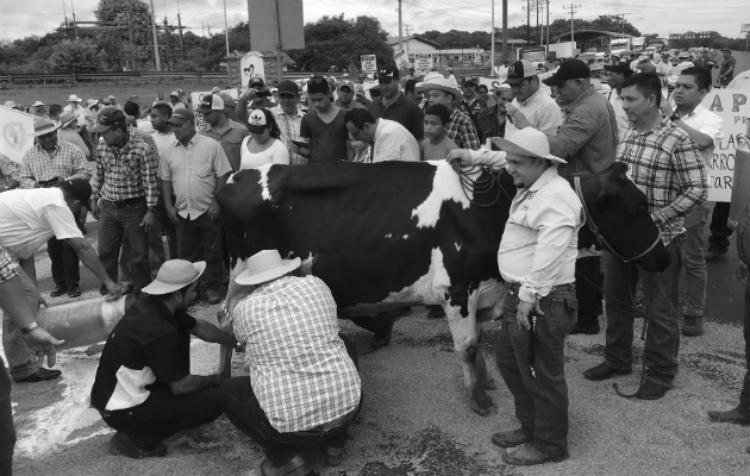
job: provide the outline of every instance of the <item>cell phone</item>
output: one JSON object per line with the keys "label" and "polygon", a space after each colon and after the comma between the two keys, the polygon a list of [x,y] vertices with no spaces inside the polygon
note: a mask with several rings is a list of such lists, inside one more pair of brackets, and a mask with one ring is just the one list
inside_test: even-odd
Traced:
{"label": "cell phone", "polygon": [[310,146],[308,142],[294,139],[292,139],[292,143],[298,146],[298,147],[302,147],[309,148]]}

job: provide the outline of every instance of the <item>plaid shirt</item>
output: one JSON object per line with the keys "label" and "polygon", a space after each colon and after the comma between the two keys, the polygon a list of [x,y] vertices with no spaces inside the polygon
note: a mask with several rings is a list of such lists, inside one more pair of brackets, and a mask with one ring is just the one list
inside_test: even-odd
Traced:
{"label": "plaid shirt", "polygon": [[480,146],[480,142],[475,128],[471,118],[456,108],[453,112],[450,120],[446,126],[446,133],[456,144],[460,148],[478,150]]}
{"label": "plaid shirt", "polygon": [[23,156],[19,181],[22,188],[34,188],[40,186],[38,182],[45,182],[57,178],[69,179],[76,177],[90,178],[91,175],[85,164],[85,155],[78,147],[68,142],[56,145],[54,152],[50,154],[38,144],[34,146]]}
{"label": "plaid shirt", "polygon": [[650,205],[651,214],[662,235],[663,243],[667,244],[675,237],[684,232],[683,222],[685,217],[694,206],[706,198],[707,190],[707,180],[703,161],[696,145],[684,131],[666,118],[652,130],[643,132],[630,128],[617,149],[616,160],[628,164],[631,179],[646,195]]}
{"label": "plaid shirt", "polygon": [[482,140],[494,137],[504,137],[506,122],[500,124],[498,120],[498,112],[499,106],[497,105],[485,107],[476,117],[476,122],[478,131]]}
{"label": "plaid shirt", "polygon": [[361,383],[356,368],[347,354],[343,341],[338,337],[337,307],[330,290],[321,279],[313,276],[300,277],[284,277],[263,285],[238,302],[233,311],[233,328],[236,338],[246,343],[246,361],[250,371],[250,380],[257,399],[272,426],[280,433],[309,430],[343,416],[355,409],[360,401]]}
{"label": "plaid shirt", "polygon": [[158,177],[159,159],[158,150],[154,141],[148,134],[132,129],[129,138],[124,146],[110,146],[105,143],[100,143],[97,148],[97,158],[95,174],[92,179],[92,195],[109,201],[121,201],[145,196],[147,207],[155,207],[160,193]]}
{"label": "plaid shirt", "polygon": [[298,105],[296,114],[290,115],[284,112],[280,105],[270,109],[275,118],[279,127],[281,133],[280,138],[287,147],[290,153],[290,164],[295,165],[306,164],[308,159],[295,152],[295,147],[291,140],[299,140],[300,136],[300,127],[302,118],[305,114],[300,105]]}
{"label": "plaid shirt", "polygon": [[5,282],[9,281],[14,278],[19,276],[18,267],[6,250],[2,247],[0,247],[0,282]]}

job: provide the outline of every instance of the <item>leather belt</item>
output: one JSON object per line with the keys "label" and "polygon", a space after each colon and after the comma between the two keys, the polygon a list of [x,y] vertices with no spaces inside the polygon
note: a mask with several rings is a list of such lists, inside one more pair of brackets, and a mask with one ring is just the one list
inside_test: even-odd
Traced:
{"label": "leather belt", "polygon": [[113,201],[114,200],[101,199],[111,204],[116,208],[120,208],[146,201],[145,200],[145,197],[137,197],[123,200]]}

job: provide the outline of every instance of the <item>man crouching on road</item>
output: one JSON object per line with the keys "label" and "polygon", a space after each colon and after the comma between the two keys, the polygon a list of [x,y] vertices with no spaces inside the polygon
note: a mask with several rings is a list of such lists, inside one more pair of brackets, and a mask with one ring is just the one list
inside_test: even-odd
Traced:
{"label": "man crouching on road", "polygon": [[283,260],[277,250],[263,250],[248,258],[245,270],[234,279],[235,283],[243,287],[241,296],[232,291],[226,300],[234,333],[246,347],[246,360],[251,375],[228,379],[220,389],[225,412],[230,421],[264,448],[267,457],[261,464],[260,473],[266,476],[308,476],[316,474],[299,453],[304,445],[319,444],[323,447],[327,466],[335,466],[341,463],[347,428],[356,416],[361,404],[361,382],[356,367],[354,349],[339,336],[336,304],[329,288],[320,278],[313,276],[290,276],[300,265],[300,259]]}
{"label": "man crouching on road", "polygon": [[464,165],[480,164],[506,167],[519,191],[513,199],[498,253],[498,266],[508,292],[504,303],[502,328],[496,345],[496,358],[502,377],[514,397],[516,413],[522,428],[493,434],[493,444],[506,449],[502,459],[508,464],[531,465],[568,458],[568,395],[564,372],[564,339],[576,322],[575,262],[577,255],[578,231],[582,225],[581,202],[568,182],[557,174],[557,166],[567,162],[551,154],[546,136],[536,129],[524,128],[503,139],[492,139],[505,153],[483,153],[479,151],[452,151],[448,158],[460,158]]}
{"label": "man crouching on road", "polygon": [[224,379],[219,374],[200,376],[190,374],[190,334],[207,341],[237,347],[237,340],[208,322],[192,317],[186,312],[195,290],[196,283],[205,270],[206,262],[193,263],[180,259],[166,261],[159,270],[156,279],[142,289],[140,295],[111,333],[104,347],[91,393],[91,403],[100,413],[106,423],[117,431],[108,446],[113,453],[135,458],[164,456],[167,450],[162,440],[181,430],[195,427],[210,422],[222,414],[218,388]]}

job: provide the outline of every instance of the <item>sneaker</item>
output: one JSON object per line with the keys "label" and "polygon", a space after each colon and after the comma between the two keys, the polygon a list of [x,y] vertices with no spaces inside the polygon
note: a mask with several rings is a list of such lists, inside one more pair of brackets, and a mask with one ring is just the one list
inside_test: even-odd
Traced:
{"label": "sneaker", "polygon": [[68,296],[72,298],[75,298],[81,296],[81,292],[79,288],[78,284],[73,284],[68,290]]}
{"label": "sneaker", "polygon": [[745,426],[750,425],[750,415],[739,406],[735,408],[727,411],[709,411],[708,415],[711,421],[723,423],[730,423]]}
{"label": "sneaker", "polygon": [[136,459],[151,457],[162,457],[166,455],[167,449],[165,445],[160,442],[154,445],[143,447],[136,445],[126,433],[118,431],[112,438],[109,443],[109,449],[114,454]]}
{"label": "sneaker", "polygon": [[645,380],[639,388],[634,396],[635,398],[643,400],[656,400],[662,398],[666,393],[669,389],[665,386],[651,380]]}
{"label": "sneaker", "polygon": [[57,297],[61,296],[67,292],[68,291],[66,286],[62,285],[56,285],[56,287],[51,291],[50,296],[53,297]]}
{"label": "sneaker", "polygon": [[45,381],[55,379],[61,375],[61,371],[54,369],[48,369],[40,367],[38,371],[26,377],[20,378],[18,379],[14,378],[15,383],[33,383]]}
{"label": "sneaker", "polygon": [[703,330],[702,317],[696,316],[684,316],[684,324],[682,330],[682,335],[691,337],[695,336],[699,336],[703,334]]}
{"label": "sneaker", "polygon": [[491,438],[492,443],[497,446],[503,448],[508,448],[518,446],[532,440],[532,436],[521,428],[503,432],[494,433]]}

